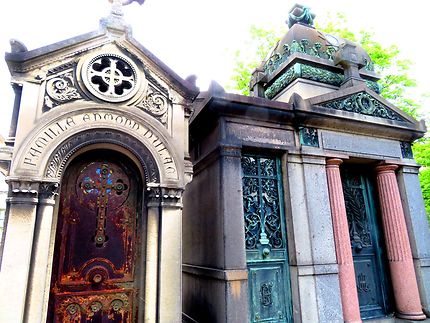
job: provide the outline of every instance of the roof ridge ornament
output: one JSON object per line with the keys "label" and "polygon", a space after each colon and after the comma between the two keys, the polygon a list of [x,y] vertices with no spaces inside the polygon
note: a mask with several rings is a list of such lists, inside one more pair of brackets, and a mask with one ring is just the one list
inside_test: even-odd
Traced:
{"label": "roof ridge ornament", "polygon": [[312,13],[310,8],[304,5],[298,4],[296,3],[291,9],[288,15],[288,27],[291,28],[294,24],[299,23],[313,27],[313,22],[316,15]]}
{"label": "roof ridge ornament", "polygon": [[114,34],[121,35],[125,33],[131,36],[131,27],[125,22],[124,18],[123,7],[137,1],[138,5],[142,5],[145,0],[108,0],[112,5],[111,11],[109,16],[105,17],[100,20],[100,25],[102,29],[105,29]]}

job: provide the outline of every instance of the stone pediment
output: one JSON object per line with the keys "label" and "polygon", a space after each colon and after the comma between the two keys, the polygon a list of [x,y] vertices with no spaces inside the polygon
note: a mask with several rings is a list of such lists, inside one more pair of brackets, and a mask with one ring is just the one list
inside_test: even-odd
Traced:
{"label": "stone pediment", "polygon": [[38,81],[49,73],[54,73],[73,65],[81,56],[100,48],[105,45],[114,44],[122,50],[134,56],[134,58],[143,63],[152,71],[172,86],[185,97],[194,97],[198,91],[196,87],[184,80],[135,39],[126,31],[118,34],[110,32],[109,28],[104,27],[99,30],[91,32],[36,49],[28,51],[13,51],[5,54],[5,58],[12,76],[20,77],[30,73]]}
{"label": "stone pediment", "polygon": [[41,114],[68,103],[79,101],[95,101],[93,102],[134,106],[146,112],[168,128],[169,118],[169,112],[175,104],[189,104],[198,93],[198,89],[192,84],[184,80],[163,63],[131,36],[128,29],[113,31],[106,27],[97,31],[89,33],[34,50],[28,51],[17,51],[13,49],[11,53],[6,53],[6,60],[12,75],[13,81],[18,83],[27,82],[40,85],[43,95],[43,100],[40,104],[39,110]]}
{"label": "stone pediment", "polygon": [[355,119],[363,121],[371,121],[372,119],[384,122],[380,119],[384,119],[390,123],[405,123],[411,125],[419,125],[419,122],[374,92],[364,85],[359,85],[332,92],[305,100],[309,106],[328,113],[333,113],[337,115],[341,115],[350,119]]}

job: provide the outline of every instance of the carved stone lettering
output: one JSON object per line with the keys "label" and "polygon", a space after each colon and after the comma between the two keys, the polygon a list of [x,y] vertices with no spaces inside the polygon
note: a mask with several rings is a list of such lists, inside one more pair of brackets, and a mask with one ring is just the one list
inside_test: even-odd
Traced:
{"label": "carved stone lettering", "polygon": [[122,127],[127,132],[132,131],[156,151],[163,166],[164,171],[168,178],[177,178],[177,168],[171,154],[160,137],[150,129],[127,116],[118,112],[105,112],[83,113],[79,115],[64,117],[63,119],[48,125],[39,131],[32,141],[22,159],[22,164],[28,168],[35,169],[40,168],[39,161],[44,152],[49,146],[53,140],[63,133],[78,127],[89,126],[109,127],[109,124],[116,127]]}

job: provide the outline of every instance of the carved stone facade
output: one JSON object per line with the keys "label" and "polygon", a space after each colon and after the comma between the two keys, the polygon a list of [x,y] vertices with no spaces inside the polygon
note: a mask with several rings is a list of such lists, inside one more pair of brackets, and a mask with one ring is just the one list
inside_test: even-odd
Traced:
{"label": "carved stone facade", "polygon": [[[9,193],[0,278],[1,288],[14,290],[0,302],[0,322],[39,322],[113,319],[117,321],[181,322],[181,231],[182,193],[192,177],[187,142],[191,105],[198,92],[194,86],[184,81],[132,38],[118,10],[112,19],[103,20],[100,30],[56,45],[56,51],[49,46],[36,50],[7,54],[6,60],[13,76],[20,74],[22,92],[16,107],[16,130],[11,139],[13,150],[8,170]],[[19,100],[29,102],[33,108],[20,104]]]}
{"label": "carved stone facade", "polygon": [[306,6],[295,5],[288,16],[290,30],[253,75],[250,97],[228,93],[215,82],[204,93],[178,76],[131,37],[131,30],[122,19],[119,1],[114,1],[113,15],[101,21],[101,30],[36,50],[5,54],[13,78],[19,74],[19,84],[13,85],[17,97],[7,149],[0,150],[0,161],[9,186],[1,255],[0,290],[0,322],[226,322],[230,323],[259,322],[356,322],[384,318],[389,322],[430,318],[430,237],[411,144],[425,133],[426,127],[382,98],[371,59],[363,49],[340,38],[320,33],[311,26],[315,16]]}

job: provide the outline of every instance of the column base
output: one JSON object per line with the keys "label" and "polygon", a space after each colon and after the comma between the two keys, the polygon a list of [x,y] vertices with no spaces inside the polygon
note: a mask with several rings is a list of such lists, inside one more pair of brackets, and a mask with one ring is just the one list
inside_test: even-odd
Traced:
{"label": "column base", "polygon": [[426,320],[426,316],[423,312],[419,313],[407,313],[395,312],[395,315],[397,318],[409,320]]}

